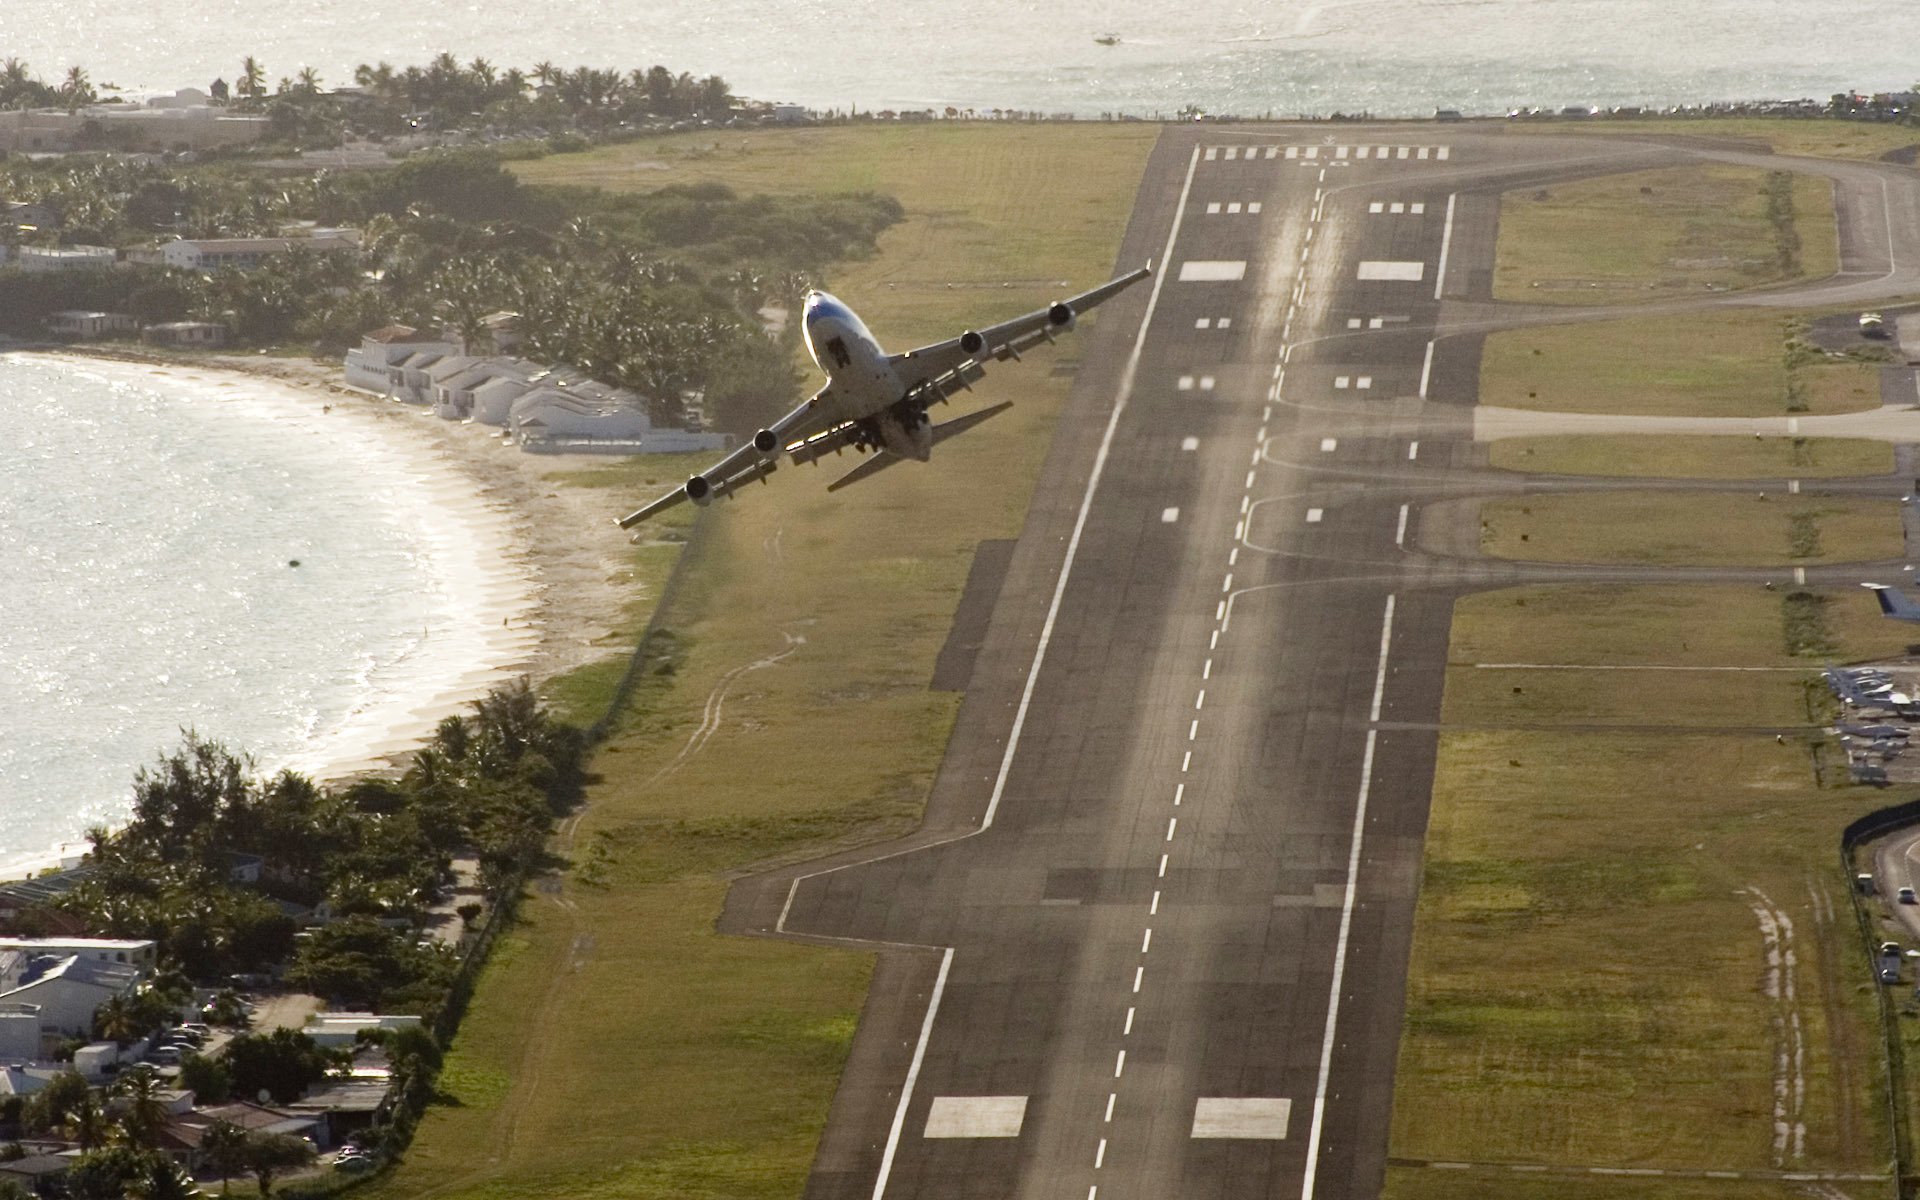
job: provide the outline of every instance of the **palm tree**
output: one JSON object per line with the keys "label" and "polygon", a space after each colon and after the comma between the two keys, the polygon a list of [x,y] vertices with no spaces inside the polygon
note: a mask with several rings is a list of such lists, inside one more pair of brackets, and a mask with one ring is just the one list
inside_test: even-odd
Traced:
{"label": "palm tree", "polygon": [[92,102],[97,97],[85,70],[76,64],[70,68],[58,92],[62,100],[71,110]]}
{"label": "palm tree", "polygon": [[72,1105],[66,1112],[62,1130],[86,1152],[101,1143],[109,1127],[109,1121],[96,1096],[90,1091],[85,1097]]}
{"label": "palm tree", "polygon": [[264,94],[265,71],[261,63],[250,54],[244,58],[242,69],[235,89],[243,98],[254,99]]}
{"label": "palm tree", "polygon": [[315,95],[320,88],[321,79],[314,67],[309,66],[301,68],[297,75],[295,82],[295,90],[303,95],[310,96]]}
{"label": "palm tree", "polygon": [[125,1106],[120,1115],[120,1125],[128,1141],[133,1145],[151,1148],[157,1141],[160,1130],[165,1127],[169,1113],[161,1094],[166,1086],[156,1070],[141,1063],[122,1073],[114,1086],[114,1093],[125,1100]]}
{"label": "palm tree", "polygon": [[563,75],[563,71],[550,61],[542,61],[534,66],[531,72],[531,78],[542,85],[553,86]]}

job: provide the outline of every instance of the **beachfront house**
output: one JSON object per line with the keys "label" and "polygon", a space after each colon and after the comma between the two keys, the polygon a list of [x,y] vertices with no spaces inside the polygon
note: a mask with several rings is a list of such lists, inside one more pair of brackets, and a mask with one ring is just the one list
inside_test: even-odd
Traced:
{"label": "beachfront house", "polygon": [[325,254],[358,252],[358,238],[345,231],[320,233],[305,237],[229,238],[219,239],[178,239],[160,246],[160,256],[165,265],[178,269],[207,273],[224,269],[244,271],[255,269],[270,258],[298,251]]}
{"label": "beachfront house", "polygon": [[7,228],[15,231],[40,232],[60,229],[61,221],[58,211],[48,204],[39,202],[17,201],[0,201],[0,228]]}
{"label": "beachfront house", "polygon": [[[458,343],[436,335],[424,334],[410,326],[392,325],[364,334],[361,346],[349,350],[345,357],[345,382],[347,386],[395,398],[402,390],[405,365],[412,361],[419,370],[445,356],[459,354],[462,348]],[[422,364],[420,356],[430,356]]]}
{"label": "beachfront house", "polygon": [[132,315],[99,311],[61,310],[50,315],[47,322],[50,333],[59,337],[86,339],[107,337],[138,332],[139,320]]}
{"label": "beachfront house", "polygon": [[508,424],[510,434],[525,450],[558,452],[667,453],[725,450],[730,439],[723,435],[655,426],[641,395],[593,381],[576,382],[549,382],[536,386],[512,402]]}
{"label": "beachfront house", "polygon": [[215,322],[182,321],[161,323],[147,326],[141,331],[143,340],[154,345],[189,348],[218,348],[225,345],[228,333],[226,325]]}
{"label": "beachfront house", "polygon": [[[522,385],[516,396],[525,390],[531,377],[545,372],[546,368],[523,359],[503,357],[477,358],[465,369],[439,380],[434,387],[433,406],[436,414],[447,420],[475,420],[478,407],[477,394],[482,387],[497,379],[512,380]],[[500,425],[504,422],[509,400],[499,406],[497,419],[481,423]]]}

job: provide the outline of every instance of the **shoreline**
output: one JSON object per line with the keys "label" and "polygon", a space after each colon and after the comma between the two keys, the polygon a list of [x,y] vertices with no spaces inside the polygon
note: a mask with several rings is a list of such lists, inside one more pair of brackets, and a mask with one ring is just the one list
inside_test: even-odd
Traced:
{"label": "shoreline", "polygon": [[[605,460],[604,456],[530,455],[502,443],[491,428],[444,421],[428,410],[345,388],[337,367],[302,359],[212,355],[177,357],[114,346],[14,346],[6,351],[163,388],[183,386],[254,407],[266,420],[320,428],[319,422],[347,422],[376,448],[389,472],[405,478],[417,535],[429,547],[435,581],[458,613],[438,634],[376,671],[367,691],[342,718],[311,736],[301,748],[261,765],[264,774],[288,767],[328,784],[370,774],[396,773],[445,716],[459,714],[494,687],[525,675],[537,686],[560,674],[621,651],[603,643],[629,601],[627,544],[588,491],[557,486],[546,475]],[[24,878],[69,860],[87,847],[83,839],[0,866],[0,880]]]}

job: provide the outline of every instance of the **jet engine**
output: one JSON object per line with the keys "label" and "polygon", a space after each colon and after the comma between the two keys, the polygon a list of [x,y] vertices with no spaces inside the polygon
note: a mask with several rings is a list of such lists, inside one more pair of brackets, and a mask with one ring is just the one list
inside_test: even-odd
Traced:
{"label": "jet engine", "polygon": [[753,436],[752,443],[757,452],[763,455],[770,455],[778,448],[779,438],[774,432],[768,429],[761,429]]}
{"label": "jet engine", "polygon": [[704,506],[711,503],[712,497],[712,483],[702,475],[696,475],[689,478],[685,485],[685,492],[688,499],[697,505]]}
{"label": "jet engine", "polygon": [[1048,319],[1052,326],[1070,329],[1074,326],[1076,315],[1071,306],[1063,302],[1056,302],[1048,308]]}
{"label": "jet engine", "polygon": [[974,330],[967,330],[959,337],[959,345],[964,352],[970,355],[979,355],[986,345],[983,336]]}

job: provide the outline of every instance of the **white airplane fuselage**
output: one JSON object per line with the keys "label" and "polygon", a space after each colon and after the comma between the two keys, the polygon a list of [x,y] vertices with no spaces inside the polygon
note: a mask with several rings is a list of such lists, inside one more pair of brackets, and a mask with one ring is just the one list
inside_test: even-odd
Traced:
{"label": "white airplane fuselage", "polygon": [[803,316],[803,332],[811,358],[830,381],[821,401],[829,407],[823,415],[832,423],[866,421],[884,448],[898,455],[924,462],[929,459],[932,445],[931,424],[915,406],[899,404],[906,392],[889,358],[860,318],[846,305],[829,294],[817,290],[807,293]]}

